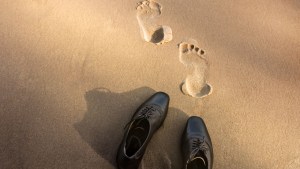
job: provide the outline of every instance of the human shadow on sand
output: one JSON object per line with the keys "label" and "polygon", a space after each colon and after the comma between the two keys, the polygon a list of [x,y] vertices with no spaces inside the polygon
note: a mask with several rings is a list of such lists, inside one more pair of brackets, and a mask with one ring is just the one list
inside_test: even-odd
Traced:
{"label": "human shadow on sand", "polygon": [[[136,109],[149,97],[157,91],[147,87],[142,87],[134,90],[122,93],[115,93],[103,88],[99,88],[88,91],[85,95],[87,106],[87,110],[82,120],[74,125],[75,129],[79,132],[80,136],[103,158],[110,162],[112,165],[116,166],[115,159],[118,147],[122,139],[124,132],[124,127],[130,120]],[[181,168],[182,164],[180,149],[180,145],[181,135],[185,125],[188,115],[178,109],[170,107],[165,121],[163,125],[155,134],[152,138],[148,146],[141,165],[141,168],[155,168],[160,169],[177,168]]]}

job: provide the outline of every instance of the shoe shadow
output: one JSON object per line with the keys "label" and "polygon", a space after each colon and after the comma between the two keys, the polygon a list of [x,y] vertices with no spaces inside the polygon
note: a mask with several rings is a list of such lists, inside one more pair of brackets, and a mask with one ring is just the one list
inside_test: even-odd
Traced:
{"label": "shoe shadow", "polygon": [[[95,151],[95,152],[115,166],[116,166],[115,159],[118,147],[122,139],[124,132],[123,128],[130,120],[136,109],[147,99],[157,91],[147,87],[142,87],[134,90],[122,93],[115,93],[103,88],[97,88],[86,92],[85,97],[87,105],[87,110],[82,120],[74,125],[75,128],[78,132],[83,140],[85,140]],[[160,169],[181,168],[182,164],[180,146],[181,135],[185,125],[188,116],[180,110],[170,107],[168,113],[167,117],[163,125],[155,134],[152,138],[148,146],[141,165],[141,168],[147,168],[151,169],[155,168]]]}

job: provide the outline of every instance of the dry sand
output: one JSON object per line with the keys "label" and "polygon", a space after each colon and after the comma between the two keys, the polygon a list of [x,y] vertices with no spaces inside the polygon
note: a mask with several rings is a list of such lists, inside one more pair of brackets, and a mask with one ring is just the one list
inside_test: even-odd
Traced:
{"label": "dry sand", "polygon": [[[54,168],[91,169],[95,168],[114,169],[116,148],[122,136],[124,126],[138,105],[156,91],[165,91],[171,96],[170,110],[164,125],[153,138],[144,157],[141,168],[148,169],[181,169],[181,160],[179,139],[186,119],[191,115],[201,116],[206,123],[214,145],[214,169],[299,169],[300,163],[300,21],[300,3],[296,0],[258,0],[230,1],[213,0],[209,1],[197,0],[158,1],[163,7],[161,16],[157,24],[171,26],[173,34],[173,41],[160,45],[155,45],[144,41],[141,37],[135,9],[137,1],[105,0],[77,0],[73,1],[61,0],[0,0],[0,165],[1,169],[35,168],[40,169]],[[211,63],[208,82],[215,88],[212,94],[202,99],[196,99],[182,94],[179,89],[180,84],[187,74],[185,66],[179,62],[177,44],[186,38],[197,39],[201,48],[205,49]]]}

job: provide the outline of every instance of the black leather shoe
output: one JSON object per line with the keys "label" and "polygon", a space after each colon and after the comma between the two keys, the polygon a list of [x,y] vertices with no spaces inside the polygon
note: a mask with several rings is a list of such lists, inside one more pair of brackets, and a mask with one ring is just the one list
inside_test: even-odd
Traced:
{"label": "black leather shoe", "polygon": [[188,119],[184,132],[182,136],[182,150],[184,162],[184,169],[212,169],[213,159],[213,149],[210,137],[205,124],[202,118],[194,116],[193,116]]}
{"label": "black leather shoe", "polygon": [[162,124],[167,114],[169,103],[169,97],[166,93],[158,92],[153,95],[138,108],[132,118],[130,122],[126,125],[125,132],[123,139],[119,147],[117,154],[117,164],[119,169],[138,169],[139,165],[144,154],[147,146],[149,142],[153,135]]}

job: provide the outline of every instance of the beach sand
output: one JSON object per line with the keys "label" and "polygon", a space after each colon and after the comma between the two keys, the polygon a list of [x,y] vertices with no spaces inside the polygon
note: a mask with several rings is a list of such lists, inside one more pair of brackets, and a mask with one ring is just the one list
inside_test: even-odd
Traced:
{"label": "beach sand", "polygon": [[[156,45],[142,38],[138,21],[136,8],[139,1],[83,0],[68,1],[64,0],[0,0],[0,15],[0,169],[38,168],[114,169],[116,150],[123,135],[124,127],[137,107],[146,99],[157,91],[164,91],[170,95],[170,109],[164,125],[153,137],[148,147],[141,165],[142,169],[182,169],[182,161],[179,142],[184,125],[189,116],[196,115],[205,119],[214,147],[214,169],[299,169],[300,163],[300,15],[300,2],[295,0],[282,1],[278,0],[212,1],[182,0],[173,1],[161,0],[157,1],[162,7],[162,11],[155,24],[169,26],[172,30],[172,40],[161,45]],[[196,98],[181,94],[180,85],[189,73],[186,66],[179,61],[178,44],[187,39],[196,39],[200,48],[205,50],[210,63],[207,80],[213,86],[213,91],[208,97]]]}

